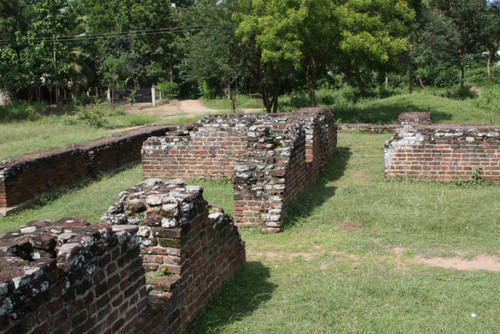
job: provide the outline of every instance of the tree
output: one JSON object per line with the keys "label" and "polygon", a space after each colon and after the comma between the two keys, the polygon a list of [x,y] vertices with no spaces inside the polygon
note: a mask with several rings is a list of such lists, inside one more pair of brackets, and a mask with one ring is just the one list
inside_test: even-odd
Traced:
{"label": "tree", "polygon": [[[189,5],[193,1],[147,0],[138,1],[128,0],[112,0],[104,2],[97,0],[81,0],[86,18],[87,34],[96,36],[92,46],[93,51],[97,54],[96,68],[101,77],[109,83],[110,79],[120,86],[128,85],[137,88],[140,84],[149,85],[167,79],[173,79],[174,62],[179,60],[175,59],[174,40],[177,33],[172,20],[172,12],[184,6]],[[120,62],[123,67],[118,67],[111,64]],[[173,2],[177,7],[172,7]]]}
{"label": "tree", "polygon": [[484,35],[489,37],[484,39],[484,46],[487,51],[487,67],[488,81],[492,78],[491,69],[491,64],[500,48],[500,1],[491,1],[488,5],[486,11],[486,20],[484,30]]}
{"label": "tree", "polygon": [[232,15],[236,11],[238,4],[237,0],[218,1],[214,0],[207,0],[199,2],[195,5],[178,12],[177,19],[181,28],[194,27],[200,30],[183,35],[179,40],[179,48],[185,51],[183,61],[180,67],[183,74],[183,79],[187,82],[195,83],[199,86],[209,86],[217,90],[224,86],[228,87],[228,95],[234,101],[231,87],[238,81],[243,81],[246,77],[243,62],[243,50],[241,44],[235,34],[237,23],[232,20]]}
{"label": "tree", "polygon": [[339,20],[335,15],[335,10],[339,1],[325,0],[305,0],[297,3],[296,9],[301,18],[297,23],[298,32],[297,36],[300,41],[302,57],[302,69],[305,73],[305,77],[307,82],[311,107],[316,107],[316,102],[315,94],[316,88],[316,83],[320,69],[326,72],[327,64],[331,63],[331,58],[335,53],[340,41]]}
{"label": "tree", "polygon": [[426,84],[438,86],[447,86],[456,83],[456,71],[460,62],[458,53],[449,51],[458,49],[458,37],[450,18],[446,17],[439,11],[425,3],[417,13],[416,28],[411,34],[410,39],[412,46],[408,53],[410,68],[410,88],[413,80],[413,74],[415,74],[421,86],[425,87]]}
{"label": "tree", "polygon": [[458,54],[460,65],[460,87],[463,88],[465,79],[465,62],[472,54],[481,50],[481,46],[485,44],[485,40],[489,38],[487,27],[488,23],[487,8],[487,0],[431,0],[431,5],[443,15],[448,18],[452,26],[456,33],[457,39],[457,46],[452,50],[449,51]]}
{"label": "tree", "polygon": [[20,0],[8,1],[2,0],[0,7],[0,25],[2,29],[2,44],[1,48],[2,66],[2,85],[6,88],[16,91],[25,90],[31,91],[31,87],[35,87],[35,94],[40,100],[40,86],[45,85],[54,88],[57,102],[59,102],[59,88],[65,78],[67,78],[71,56],[68,47],[57,40],[63,34],[70,20],[66,9],[68,4],[66,0],[40,1],[29,0],[25,1]]}
{"label": "tree", "polygon": [[411,31],[415,16],[415,12],[406,1],[398,0],[363,1],[350,0],[338,7],[336,14],[340,21],[341,27],[341,39],[339,47],[340,53],[336,63],[347,76],[355,78],[360,90],[361,95],[365,95],[364,74],[371,70],[386,72],[394,69],[398,62],[398,56],[409,48],[408,36]]}

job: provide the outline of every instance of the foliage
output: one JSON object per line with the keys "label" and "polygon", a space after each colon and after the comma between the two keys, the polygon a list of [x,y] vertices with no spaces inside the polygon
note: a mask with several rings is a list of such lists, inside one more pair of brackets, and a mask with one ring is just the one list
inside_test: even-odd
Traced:
{"label": "foliage", "polygon": [[34,120],[41,116],[46,114],[48,109],[46,104],[42,103],[33,103],[25,101],[14,101],[8,105],[0,106],[0,122],[8,121],[23,120]]}
{"label": "foliage", "polygon": [[386,0],[382,1],[348,1],[337,9],[342,28],[341,34],[342,38],[340,45],[341,56],[339,58],[338,67],[350,77],[356,81],[363,96],[366,71],[375,71],[386,72],[394,70],[398,55],[409,49],[408,36],[415,18],[415,12],[406,1],[394,0]]}
{"label": "foliage", "polygon": [[164,81],[157,84],[156,88],[167,98],[170,99],[177,97],[179,95],[180,91],[179,85],[177,83],[168,81]]}
{"label": "foliage", "polygon": [[77,107],[77,113],[78,119],[86,123],[91,126],[102,127],[107,124],[107,120],[105,119],[105,115],[110,112],[111,108],[108,103],[98,103],[100,104],[85,106],[81,106]]}

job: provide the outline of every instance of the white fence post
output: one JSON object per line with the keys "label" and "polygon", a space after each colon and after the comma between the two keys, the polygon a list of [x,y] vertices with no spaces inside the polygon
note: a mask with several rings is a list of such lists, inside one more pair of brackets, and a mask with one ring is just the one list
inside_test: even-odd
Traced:
{"label": "white fence post", "polygon": [[155,107],[156,105],[156,98],[155,85],[153,84],[151,89],[152,99],[152,107]]}

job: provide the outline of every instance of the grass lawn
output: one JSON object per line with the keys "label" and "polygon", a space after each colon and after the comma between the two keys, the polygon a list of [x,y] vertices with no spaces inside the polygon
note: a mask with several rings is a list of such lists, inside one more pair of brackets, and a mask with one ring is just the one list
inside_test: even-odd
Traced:
{"label": "grass lawn", "polygon": [[[459,256],[468,259],[483,253],[499,258],[500,187],[491,185],[443,184],[434,182],[388,181],[383,178],[383,143],[391,135],[371,135],[352,132],[339,134],[338,151],[314,187],[294,205],[283,233],[275,235],[262,235],[255,229],[240,229],[247,251],[247,265],[226,284],[201,317],[192,333],[340,333],[497,333],[500,314],[500,273],[484,271],[461,271],[430,266],[419,263],[418,258]],[[32,219],[78,216],[95,222],[117,198],[117,194],[142,179],[140,165],[49,199],[41,200],[42,205],[6,218],[0,218],[2,234]],[[231,183],[195,182],[206,187],[205,199],[232,212],[232,187]]]}
{"label": "grass lawn", "polygon": [[63,118],[57,116],[45,117],[32,121],[17,121],[4,123],[0,123],[0,162],[11,157],[27,153],[59,147],[63,147],[86,141],[111,135],[125,128],[150,124],[178,124],[192,122],[204,116],[194,117],[182,117],[166,120],[159,116],[139,115],[126,114],[106,117],[107,122],[104,127],[96,127],[80,122],[73,124],[66,124]]}
{"label": "grass lawn", "polygon": [[334,112],[335,118],[340,120],[345,123],[371,123],[382,124],[397,123],[398,116],[403,112],[431,112],[433,123],[464,123],[487,124],[500,124],[500,110],[483,109],[476,106],[473,100],[469,99],[463,100],[457,100],[444,97],[421,93],[397,95],[382,99],[362,101],[353,105],[339,106],[338,108],[330,107]]}

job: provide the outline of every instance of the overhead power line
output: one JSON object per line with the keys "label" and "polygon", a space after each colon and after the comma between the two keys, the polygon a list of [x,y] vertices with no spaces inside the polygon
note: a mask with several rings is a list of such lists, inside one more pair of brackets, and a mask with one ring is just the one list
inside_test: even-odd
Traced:
{"label": "overhead power line", "polygon": [[[178,33],[197,31],[201,30],[204,26],[192,26],[194,27],[182,28],[166,28],[147,30],[133,30],[120,32],[116,32],[93,34],[90,35],[84,34],[72,36],[63,36],[57,37],[57,42],[82,41],[86,40],[109,39],[121,39],[125,38],[145,36]],[[52,42],[52,37],[42,37],[38,38],[34,38],[36,42],[45,42],[43,41]],[[4,39],[0,39],[0,45],[7,45],[11,41]]]}

